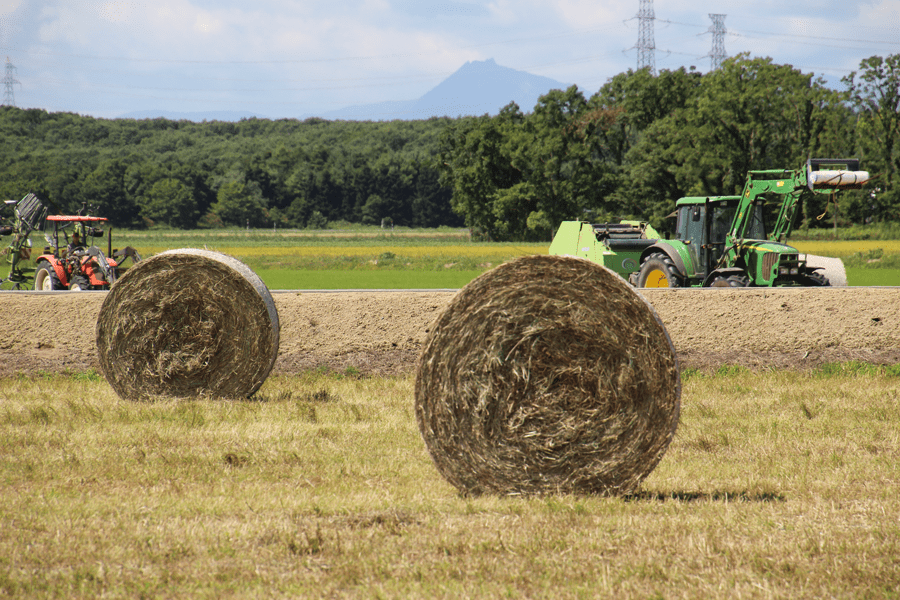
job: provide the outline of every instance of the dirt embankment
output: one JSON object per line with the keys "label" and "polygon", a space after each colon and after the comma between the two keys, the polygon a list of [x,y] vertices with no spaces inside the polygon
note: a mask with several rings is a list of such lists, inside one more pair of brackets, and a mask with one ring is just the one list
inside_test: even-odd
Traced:
{"label": "dirt embankment", "polygon": [[[822,363],[855,359],[888,364],[900,363],[900,288],[798,288],[794,289],[724,289],[642,290],[665,324],[683,367],[709,368],[724,364],[808,368]],[[430,324],[454,294],[449,292],[377,292],[319,293],[274,292],[281,325],[281,345],[274,373],[292,373],[325,366],[339,371],[350,367],[367,374],[412,372]],[[5,334],[0,342],[0,375],[98,367],[94,325],[106,293],[0,293],[0,305],[6,318]]]}

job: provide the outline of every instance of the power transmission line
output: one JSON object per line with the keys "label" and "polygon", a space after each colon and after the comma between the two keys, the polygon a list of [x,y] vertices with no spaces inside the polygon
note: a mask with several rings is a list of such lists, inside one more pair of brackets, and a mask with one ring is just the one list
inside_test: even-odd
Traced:
{"label": "power transmission line", "polygon": [[711,70],[716,70],[720,68],[723,60],[727,57],[724,45],[724,37],[727,31],[724,24],[726,14],[709,14],[710,18],[713,22],[708,31],[713,34],[712,48],[709,55],[711,59]]}
{"label": "power transmission line", "polygon": [[5,75],[2,81],[4,85],[4,94],[2,106],[15,106],[15,102],[13,86],[15,84],[21,84],[15,77],[16,68],[7,56],[6,61]]}

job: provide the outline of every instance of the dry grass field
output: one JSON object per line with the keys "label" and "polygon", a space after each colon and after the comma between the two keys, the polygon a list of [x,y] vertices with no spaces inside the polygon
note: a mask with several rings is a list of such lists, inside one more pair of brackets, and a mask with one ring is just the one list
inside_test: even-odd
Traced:
{"label": "dry grass field", "polygon": [[638,494],[625,498],[556,496],[532,497],[461,497],[435,471],[414,421],[411,376],[359,378],[355,373],[314,372],[270,378],[253,400],[125,403],[94,373],[5,377],[0,384],[0,597],[77,597],[578,598],[899,598],[900,580],[900,380],[895,369],[851,364],[808,371],[721,369],[718,374],[685,373],[681,423],[669,451]]}

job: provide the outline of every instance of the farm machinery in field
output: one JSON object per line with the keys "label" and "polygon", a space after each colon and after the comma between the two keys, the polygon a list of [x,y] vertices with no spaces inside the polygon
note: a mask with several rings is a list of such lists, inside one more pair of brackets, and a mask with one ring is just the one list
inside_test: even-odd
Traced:
{"label": "farm machinery in field", "polygon": [[9,266],[8,276],[0,280],[1,288],[10,290],[30,289],[33,278],[33,269],[27,266],[30,262],[32,251],[32,243],[29,236],[32,231],[43,229],[45,220],[50,209],[50,205],[34,194],[29,194],[19,201],[7,200],[6,205],[12,208],[12,216],[11,223],[0,226],[0,236],[12,236],[11,240],[2,251]]}
{"label": "farm machinery in field", "polygon": [[[604,264],[638,287],[694,287],[807,286],[847,285],[845,272],[840,260],[804,255],[784,242],[790,234],[801,195],[805,192],[833,194],[840,190],[861,188],[868,180],[868,173],[859,169],[859,159],[810,159],[802,169],[749,171],[741,196],[684,197],[675,202],[675,239],[663,239],[646,223],[630,221],[614,224],[591,224],[579,221],[567,221],[562,223],[550,247],[550,254],[577,256]],[[767,214],[775,215],[771,225],[767,226]]]}
{"label": "farm machinery in field", "polygon": [[[4,250],[10,267],[8,276],[0,281],[3,288],[12,290],[33,289],[39,291],[66,290],[106,290],[113,284],[123,271],[122,263],[129,258],[136,264],[141,258],[134,248],[112,249],[111,233],[107,236],[108,246],[106,254],[94,243],[106,233],[99,226],[107,222],[107,218],[85,215],[48,215],[51,206],[35,194],[29,194],[15,204],[13,224],[0,227],[0,235],[12,235],[12,240]],[[34,267],[29,267],[33,253],[30,234],[35,231],[43,232],[47,243],[41,254],[34,259]]]}

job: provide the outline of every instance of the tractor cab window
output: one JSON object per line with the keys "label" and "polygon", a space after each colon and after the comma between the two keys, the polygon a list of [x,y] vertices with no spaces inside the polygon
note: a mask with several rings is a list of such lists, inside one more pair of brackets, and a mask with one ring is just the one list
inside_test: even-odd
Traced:
{"label": "tractor cab window", "polygon": [[680,207],[677,214],[676,235],[677,239],[684,241],[688,241],[693,244],[701,244],[705,241],[703,239],[705,215],[705,206],[701,205],[686,205]]}
{"label": "tractor cab window", "polygon": [[751,239],[760,240],[766,239],[765,212],[763,203],[755,203],[752,209],[751,221],[750,222],[747,231],[747,237]]}
{"label": "tractor cab window", "polygon": [[736,210],[736,206],[720,206],[713,207],[713,213],[711,221],[710,236],[710,242],[713,244],[724,244],[726,241],[726,237],[731,228]]}
{"label": "tractor cab window", "polygon": [[[712,244],[724,244],[734,221],[737,208],[737,204],[714,206],[711,222],[710,235]],[[764,209],[762,202],[752,206],[748,225],[744,235],[746,239],[762,240],[766,238],[766,233]]]}

